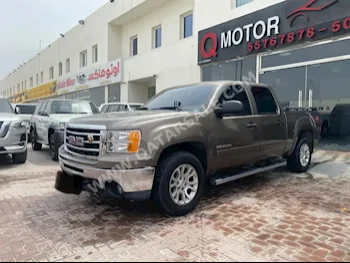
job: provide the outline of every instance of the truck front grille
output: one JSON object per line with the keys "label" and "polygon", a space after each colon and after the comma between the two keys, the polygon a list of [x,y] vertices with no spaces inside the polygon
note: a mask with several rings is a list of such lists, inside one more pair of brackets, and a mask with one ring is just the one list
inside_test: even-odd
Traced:
{"label": "truck front grille", "polygon": [[95,159],[99,158],[101,147],[101,143],[102,131],[99,129],[74,127],[68,126],[66,127],[65,142],[66,150],[72,154],[86,158]]}

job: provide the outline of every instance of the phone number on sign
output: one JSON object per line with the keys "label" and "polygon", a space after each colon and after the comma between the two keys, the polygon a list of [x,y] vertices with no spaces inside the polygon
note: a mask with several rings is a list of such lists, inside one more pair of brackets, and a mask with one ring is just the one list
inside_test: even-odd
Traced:
{"label": "phone number on sign", "polygon": [[[282,45],[286,43],[292,43],[306,39],[310,39],[314,38],[317,32],[324,32],[329,30],[328,28],[322,28],[317,30],[315,27],[309,27],[311,28],[303,29],[298,31],[280,35],[250,43],[248,43],[248,51],[256,51],[264,48],[265,49],[279,45]],[[348,18],[343,21],[336,21],[332,23],[331,32],[336,33],[343,29],[350,29],[350,18]]]}

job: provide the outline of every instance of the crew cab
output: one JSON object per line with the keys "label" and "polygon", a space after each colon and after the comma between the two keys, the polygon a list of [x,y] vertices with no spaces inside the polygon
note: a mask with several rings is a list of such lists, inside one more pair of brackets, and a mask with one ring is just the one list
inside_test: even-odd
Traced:
{"label": "crew cab", "polygon": [[206,82],[167,89],[158,94],[136,111],[79,118],[68,122],[65,129],[66,140],[59,152],[59,161],[61,168],[56,177],[56,189],[64,193],[77,194],[85,191],[137,201],[151,198],[168,214],[174,216],[186,215],[197,207],[204,190],[205,181],[209,181],[214,185],[222,184],[261,172],[270,170],[287,165],[290,170],[299,173],[309,170],[313,152],[319,138],[319,131],[313,118],[308,111],[290,111],[286,108],[281,108],[272,88],[263,84],[228,81]]}
{"label": "crew cab", "polygon": [[70,120],[79,117],[98,113],[97,107],[91,102],[75,100],[51,100],[47,100],[39,102],[30,121],[31,129],[31,140],[33,151],[39,151],[42,149],[42,145],[50,145],[51,153],[52,160],[57,161],[58,159],[58,149],[64,142],[64,132],[66,123]]}
{"label": "crew cab", "polygon": [[27,158],[27,134],[25,121],[14,113],[13,109],[11,105],[7,99],[0,98],[0,157],[5,155],[12,154],[12,159],[14,164],[22,164],[26,162]]}

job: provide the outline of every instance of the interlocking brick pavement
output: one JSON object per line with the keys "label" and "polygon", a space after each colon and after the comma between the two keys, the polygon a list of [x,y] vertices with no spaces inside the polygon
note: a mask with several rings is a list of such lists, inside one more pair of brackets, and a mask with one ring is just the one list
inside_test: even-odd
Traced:
{"label": "interlocking brick pavement", "polygon": [[151,202],[133,203],[101,200],[86,194],[78,196],[66,195],[56,192],[53,187],[55,171],[29,173],[25,171],[13,173],[0,173],[0,261],[116,261],[250,261],[255,262],[278,261],[350,261],[350,154],[327,152],[319,152],[315,155],[314,166],[307,174],[295,175],[283,170],[256,176],[217,188],[209,188],[198,209],[187,217],[177,218],[170,218],[160,214]]}

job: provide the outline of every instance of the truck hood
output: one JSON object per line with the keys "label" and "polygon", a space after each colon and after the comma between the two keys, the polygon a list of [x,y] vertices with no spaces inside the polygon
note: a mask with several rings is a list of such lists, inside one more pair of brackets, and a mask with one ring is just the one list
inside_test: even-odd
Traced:
{"label": "truck hood", "polygon": [[102,125],[107,127],[107,129],[118,129],[141,128],[143,125],[155,122],[161,122],[165,120],[175,119],[179,118],[180,119],[191,113],[187,112],[179,112],[166,110],[164,111],[157,110],[155,111],[140,111],[122,112],[116,113],[100,114],[77,118],[68,122],[68,124],[73,124],[96,125]]}
{"label": "truck hood", "polygon": [[13,113],[0,113],[0,122],[16,121],[22,121],[20,120],[22,119]]}
{"label": "truck hood", "polygon": [[79,118],[80,117],[85,116],[87,115],[77,114],[51,114],[50,117],[50,119],[58,123],[66,123],[75,118]]}

